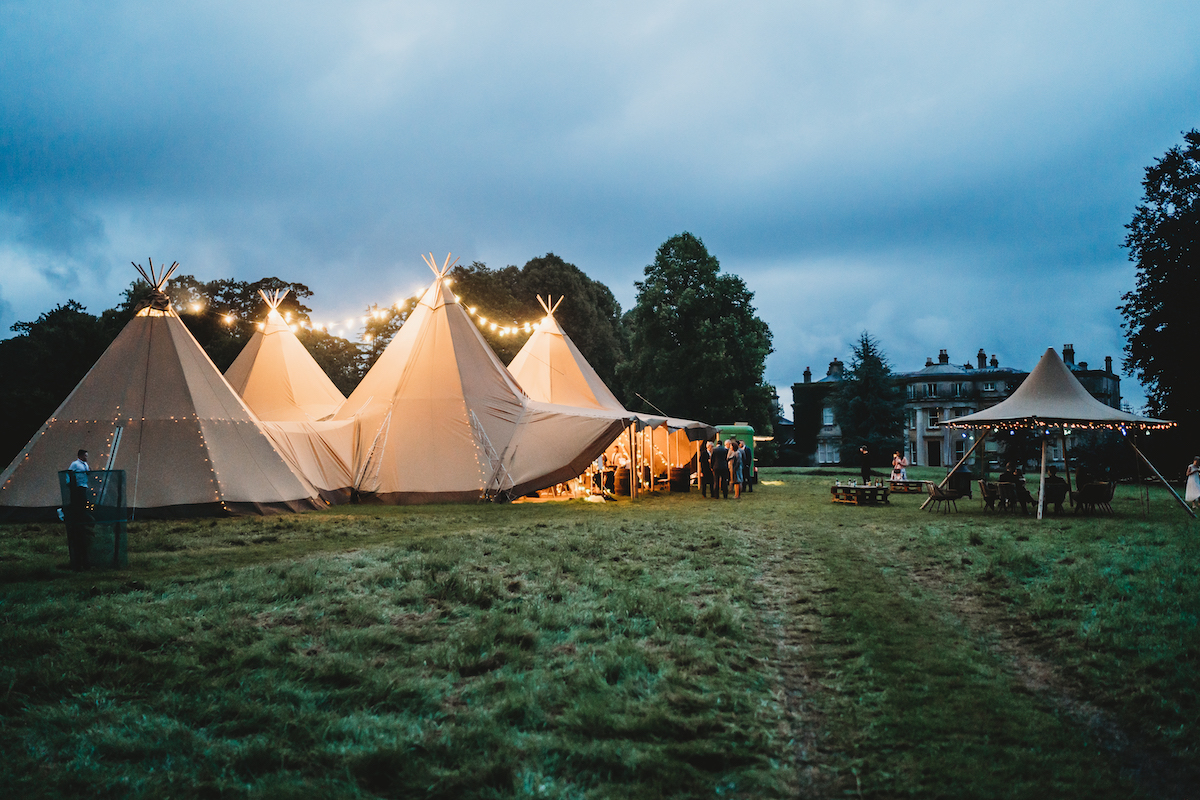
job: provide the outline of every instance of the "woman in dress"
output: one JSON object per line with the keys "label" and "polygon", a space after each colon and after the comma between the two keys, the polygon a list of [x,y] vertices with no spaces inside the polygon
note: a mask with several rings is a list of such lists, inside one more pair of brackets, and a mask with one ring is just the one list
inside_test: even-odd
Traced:
{"label": "woman in dress", "polygon": [[1200,506],[1200,456],[1196,456],[1191,464],[1187,467],[1186,474],[1186,478],[1185,499],[1194,507]]}
{"label": "woman in dress", "polygon": [[892,461],[892,467],[891,480],[896,481],[907,481],[906,468],[908,464],[907,460],[902,456],[900,451],[895,451]]}

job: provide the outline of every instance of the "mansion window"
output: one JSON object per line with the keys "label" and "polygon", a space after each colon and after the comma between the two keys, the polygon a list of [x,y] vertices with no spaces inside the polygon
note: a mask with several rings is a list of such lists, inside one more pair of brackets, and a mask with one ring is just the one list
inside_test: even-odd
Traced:
{"label": "mansion window", "polygon": [[925,397],[938,397],[937,385],[936,383],[927,383],[925,389]]}
{"label": "mansion window", "polygon": [[828,426],[834,425],[834,413],[832,407],[825,407],[823,410],[823,425]]}
{"label": "mansion window", "polygon": [[992,392],[996,390],[996,386],[995,382],[985,382],[983,386],[983,390],[988,392]]}
{"label": "mansion window", "polygon": [[929,409],[928,416],[927,429],[931,430],[935,430],[938,428],[939,418],[941,417],[942,409],[940,408]]}

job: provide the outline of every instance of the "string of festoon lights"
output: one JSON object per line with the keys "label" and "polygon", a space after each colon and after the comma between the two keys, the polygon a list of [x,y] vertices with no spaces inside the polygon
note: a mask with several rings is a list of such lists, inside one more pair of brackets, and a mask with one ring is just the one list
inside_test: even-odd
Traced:
{"label": "string of festoon lights", "polygon": [[[354,334],[358,327],[367,325],[373,321],[385,321],[402,312],[409,303],[420,299],[425,290],[421,290],[409,297],[398,300],[390,306],[378,307],[367,314],[340,321],[327,322],[321,321],[296,323],[301,327],[313,330],[319,330],[333,335]],[[453,298],[475,323],[480,329],[493,332],[502,337],[531,333],[539,327],[544,317],[539,317],[535,320],[522,322],[510,319],[506,321],[500,320],[483,312],[476,306],[466,306],[459,295],[451,292]],[[368,343],[372,340],[372,335],[364,330],[359,336],[363,342]],[[444,285],[448,288],[453,284],[450,278],[444,278]],[[293,325],[293,331],[297,330],[297,326]],[[290,321],[285,314],[285,321]]]}
{"label": "string of festoon lights", "polygon": [[[357,338],[364,343],[370,343],[374,336],[364,328],[372,322],[386,322],[423,296],[425,290],[421,290],[388,306],[376,307],[367,314],[352,316],[342,320],[327,321],[298,318],[290,311],[280,312],[292,332],[296,333],[301,330],[318,331],[348,339]],[[452,293],[453,298],[474,321],[480,329],[492,332],[501,337],[514,336],[531,333],[539,327],[544,316],[531,321],[499,320],[493,315],[486,314],[476,306],[466,306],[459,295]],[[182,312],[192,315],[212,315],[228,327],[240,324],[251,325],[258,330],[264,330],[265,324],[263,320],[254,321],[241,318],[236,312],[214,310],[199,300],[182,304]],[[448,289],[453,282],[447,277],[443,282]]]}

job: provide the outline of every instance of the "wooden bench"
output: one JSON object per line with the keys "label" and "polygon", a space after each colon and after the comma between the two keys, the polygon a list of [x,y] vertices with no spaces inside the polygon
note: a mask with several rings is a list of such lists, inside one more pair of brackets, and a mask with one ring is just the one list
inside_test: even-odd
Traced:
{"label": "wooden bench", "polygon": [[875,505],[883,503],[890,504],[888,498],[889,488],[885,486],[868,486],[836,485],[831,488],[831,502],[858,505]]}
{"label": "wooden bench", "polygon": [[889,480],[890,493],[915,493],[924,494],[927,492],[924,481],[906,480]]}

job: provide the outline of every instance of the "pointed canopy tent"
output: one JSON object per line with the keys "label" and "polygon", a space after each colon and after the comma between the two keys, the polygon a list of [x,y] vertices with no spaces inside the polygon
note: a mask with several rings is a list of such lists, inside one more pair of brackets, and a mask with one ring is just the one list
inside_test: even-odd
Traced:
{"label": "pointed canopy tent", "polygon": [[296,336],[277,308],[289,290],[285,289],[268,294],[259,290],[268,307],[265,319],[224,375],[229,383],[262,421],[314,421],[332,417],[345,399]]}
{"label": "pointed canopy tent", "polygon": [[88,449],[93,468],[126,470],[128,491],[127,504],[138,516],[185,516],[201,514],[286,512],[324,507],[315,488],[291,467],[260,428],[257,419],[231,388],[173,310],[162,288],[177,265],[157,273],[151,262],[148,272],[138,268],[153,290],[151,300],[141,308],[87,374],[0,477],[0,515],[16,518],[51,518],[61,502],[56,475],[72,461],[78,449]]}
{"label": "pointed canopy tent", "polygon": [[449,256],[439,269],[431,254],[425,261],[437,276],[401,329],[334,418],[357,421],[358,432],[355,444],[355,487],[365,497],[388,503],[440,502],[477,499],[482,495],[518,496],[577,476],[630,421],[631,415],[621,410],[575,408],[532,401],[505,369],[443,282],[451,264]]}
{"label": "pointed canopy tent", "polygon": [[[1049,348],[1034,369],[1009,398],[988,409],[969,415],[946,420],[942,426],[952,428],[983,428],[986,432],[951,471],[957,470],[986,438],[987,434],[999,430],[1026,429],[1057,429],[1064,438],[1067,429],[1101,429],[1118,430],[1124,433],[1129,430],[1157,430],[1173,427],[1174,422],[1135,415],[1109,406],[1092,397],[1053,349]],[[1043,514],[1046,447],[1043,439],[1041,477],[1038,516]],[[1127,440],[1138,456],[1162,479],[1160,474],[1131,441]]]}

